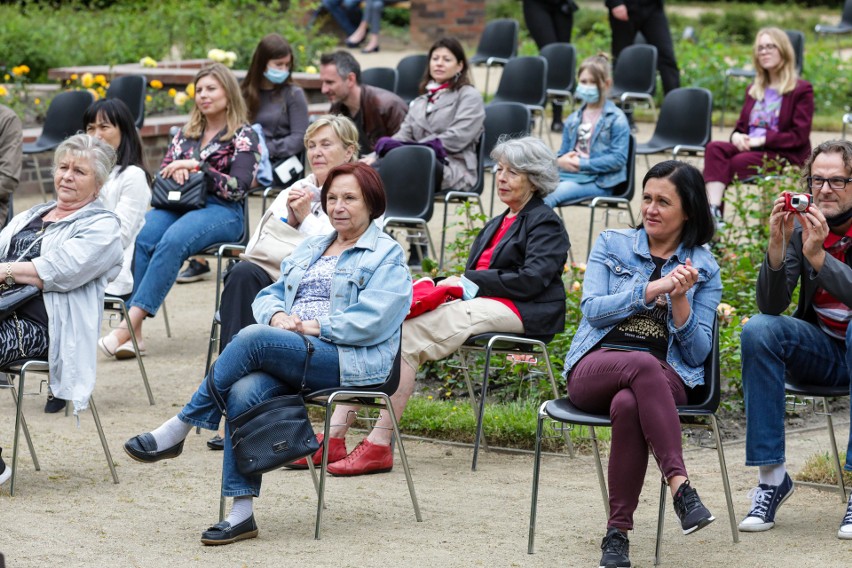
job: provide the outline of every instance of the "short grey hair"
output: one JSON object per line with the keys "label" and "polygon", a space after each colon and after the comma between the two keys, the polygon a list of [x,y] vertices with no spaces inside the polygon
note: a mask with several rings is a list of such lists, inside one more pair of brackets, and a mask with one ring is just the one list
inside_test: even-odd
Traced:
{"label": "short grey hair", "polygon": [[112,147],[98,138],[84,134],[76,134],[63,141],[56,150],[54,156],[53,173],[59,163],[68,154],[76,158],[83,158],[89,161],[94,171],[96,184],[98,191],[105,184],[116,163],[116,152]]}
{"label": "short grey hair", "polygon": [[541,139],[530,136],[512,139],[502,135],[489,156],[497,162],[504,162],[509,168],[526,174],[538,197],[543,198],[554,191],[559,181],[558,169],[555,154]]}

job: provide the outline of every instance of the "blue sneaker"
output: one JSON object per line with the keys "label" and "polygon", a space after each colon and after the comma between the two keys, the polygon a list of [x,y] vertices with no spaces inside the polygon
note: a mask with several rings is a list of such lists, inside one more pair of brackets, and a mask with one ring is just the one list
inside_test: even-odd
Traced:
{"label": "blue sneaker", "polygon": [[794,484],[786,472],[781,485],[775,486],[760,484],[748,493],[752,498],[752,508],[744,520],[739,523],[738,528],[740,532],[761,532],[769,530],[774,527],[777,509],[791,496],[794,490]]}

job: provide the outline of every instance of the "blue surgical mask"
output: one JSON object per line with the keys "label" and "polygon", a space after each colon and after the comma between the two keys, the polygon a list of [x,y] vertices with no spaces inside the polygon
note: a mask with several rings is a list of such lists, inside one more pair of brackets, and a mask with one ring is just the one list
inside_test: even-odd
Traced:
{"label": "blue surgical mask", "polygon": [[598,88],[596,86],[579,84],[575,91],[575,98],[585,102],[593,104],[598,102],[600,96]]}
{"label": "blue surgical mask", "polygon": [[264,73],[264,77],[272,83],[275,84],[280,84],[287,80],[289,76],[290,72],[287,70],[280,70],[272,68],[268,68]]}

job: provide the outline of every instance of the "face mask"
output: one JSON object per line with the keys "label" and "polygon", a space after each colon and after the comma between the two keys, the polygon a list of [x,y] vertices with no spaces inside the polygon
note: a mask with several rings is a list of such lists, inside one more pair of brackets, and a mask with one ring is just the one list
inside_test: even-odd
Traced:
{"label": "face mask", "polygon": [[577,86],[574,97],[584,102],[593,104],[599,101],[599,92],[597,86],[589,86],[581,84]]}
{"label": "face mask", "polygon": [[280,84],[284,82],[289,76],[289,71],[285,70],[280,70],[271,68],[267,68],[267,69],[264,73],[264,77],[272,83],[275,84]]}

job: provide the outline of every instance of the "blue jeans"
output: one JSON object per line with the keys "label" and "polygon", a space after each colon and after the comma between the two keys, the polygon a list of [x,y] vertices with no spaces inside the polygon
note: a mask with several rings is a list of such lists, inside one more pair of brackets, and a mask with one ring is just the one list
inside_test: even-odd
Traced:
{"label": "blue jeans", "polygon": [[549,207],[555,207],[563,203],[571,202],[601,196],[611,195],[612,192],[608,189],[599,187],[595,182],[581,183],[566,180],[560,182],[554,191],[543,199]]}
{"label": "blue jeans", "polygon": [[361,12],[359,6],[360,0],[322,0],[322,5],[343,29],[348,36],[355,32],[361,19]]}
{"label": "blue jeans", "polygon": [[[741,337],[742,363],[742,377],[747,425],[746,436],[746,465],[755,466],[779,464],[785,461],[784,417],[785,413],[784,380],[787,372],[796,383],[832,386],[850,384],[850,370],[852,366],[852,324],[848,327],[845,342],[830,337],[816,325],[787,316],[775,316],[760,314],[751,318],[744,327]],[[852,436],[849,437],[845,469],[852,472]]]}
{"label": "blue jeans", "polygon": [[137,307],[150,314],[155,314],[160,307],[174,282],[184,261],[191,256],[216,243],[235,242],[242,234],[244,222],[243,203],[223,200],[208,194],[206,207],[183,214],[161,209],[152,209],[146,214],[145,223],[136,240],[133,271],[134,287],[129,305]]}
{"label": "blue jeans", "polygon": [[[299,393],[306,355],[304,341],[295,333],[256,323],[244,329],[228,345],[212,367],[215,385],[226,404],[228,416],[235,417],[252,407],[275,396]],[[312,391],[339,386],[339,355],[335,345],[312,336],[306,336],[315,348],[305,377],[307,390]],[[230,430],[226,427],[223,462],[223,476],[222,495],[229,497],[248,495],[259,496],[262,476],[245,476],[238,470],[231,445]],[[193,426],[217,431],[221,418],[221,413],[209,393],[205,379],[177,417],[182,421]]]}

